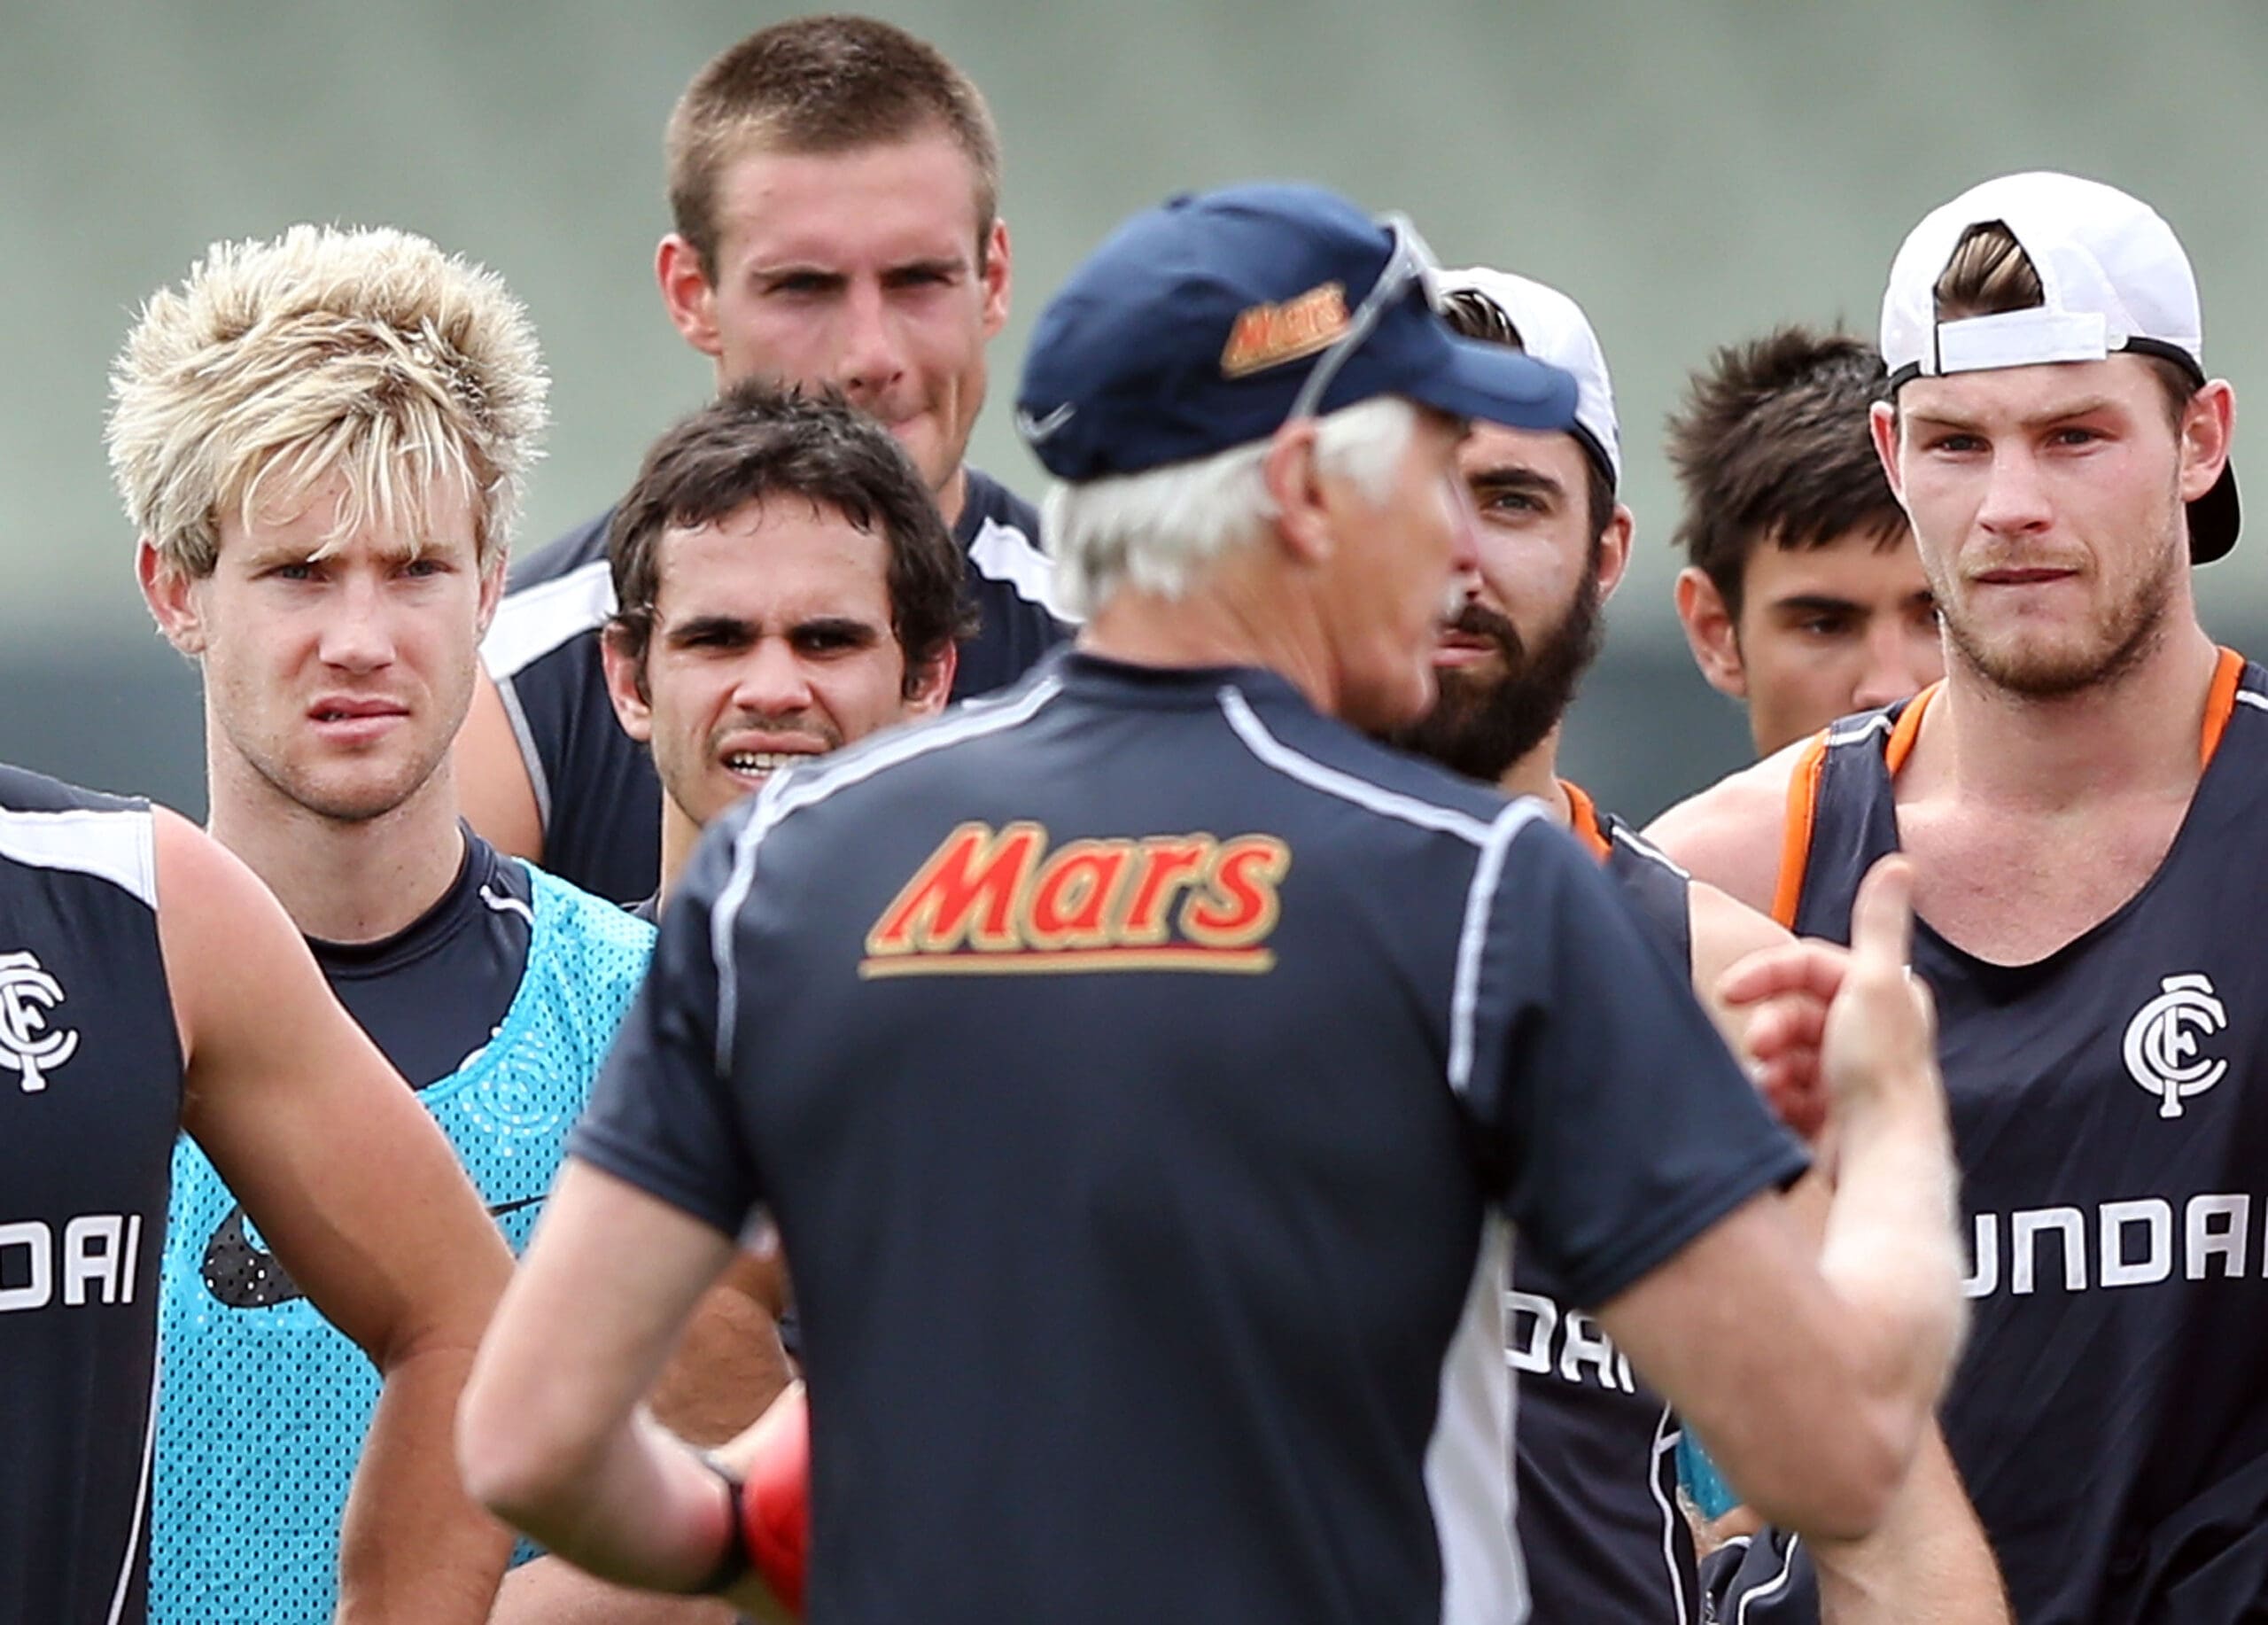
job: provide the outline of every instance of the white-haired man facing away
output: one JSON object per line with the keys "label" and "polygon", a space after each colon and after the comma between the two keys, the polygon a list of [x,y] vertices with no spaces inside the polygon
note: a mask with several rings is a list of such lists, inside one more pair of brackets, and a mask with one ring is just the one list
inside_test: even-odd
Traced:
{"label": "white-haired man facing away", "polygon": [[[1162,1563],[1182,1618],[1284,1622],[1525,1613],[1503,1466],[1460,1473],[1447,1442],[1508,1427],[1500,1292],[1508,1217],[1776,1509],[1813,1528],[1865,1529],[1896,1486],[1950,1360],[1960,1322],[1946,1151],[1925,1004],[1903,976],[1901,878],[1880,883],[1831,1014],[1823,1061],[1846,1110],[1845,1163],[1825,1263],[1813,1264],[1775,1193],[1804,1163],[1587,855],[1537,813],[1363,737],[1425,711],[1438,614],[1473,544],[1455,454],[1469,418],[1565,429],[1574,389],[1556,368],[1453,337],[1431,308],[1415,237],[1312,188],[1256,186],[1183,199],[1125,225],[1073,277],[1040,323],[1019,399],[1022,430],[1068,488],[1052,500],[1067,586],[1092,616],[1077,648],[997,701],[781,776],[711,828],[664,920],[656,967],[583,1124],[548,1225],[491,1333],[461,1420],[461,1451],[476,1494],[555,1548],[616,1578],[755,1602],[732,1465],[705,1464],[637,1413],[639,1387],[757,1202],[777,1215],[804,1318],[812,1460],[811,1612],[835,1619],[1153,1619]],[[1756,968],[1767,990],[1825,967],[1802,954]]]}

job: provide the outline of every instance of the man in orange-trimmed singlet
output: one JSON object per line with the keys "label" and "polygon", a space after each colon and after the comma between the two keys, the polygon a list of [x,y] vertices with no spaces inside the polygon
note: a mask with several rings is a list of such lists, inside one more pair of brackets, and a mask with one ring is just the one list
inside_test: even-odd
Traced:
{"label": "man in orange-trimmed singlet", "polygon": [[1856,873],[1880,852],[1902,848],[1917,866],[1916,968],[1937,991],[1972,1257],[1973,1339],[1943,1413],[1946,1434],[2005,1571],[2017,1616],[2028,1621],[2254,1619],[2268,1589],[2268,1283],[2261,1279],[2268,1115],[2253,1077],[2268,1029],[2268,972],[2256,946],[2268,888],[2245,849],[2268,807],[2268,673],[2216,647],[2198,621],[2190,566],[2223,556],[2237,538],[2230,385],[2205,373],[2194,276],[2170,227],[2145,205],[2109,186],[2038,173],[1987,182],[1922,220],[1893,263],[1882,322],[1892,397],[1872,411],[1876,449],[1912,522],[1946,628],[1947,678],[1913,702],[1846,721],[1672,810],[1654,833],[1682,861],[1808,934],[1844,930]]}

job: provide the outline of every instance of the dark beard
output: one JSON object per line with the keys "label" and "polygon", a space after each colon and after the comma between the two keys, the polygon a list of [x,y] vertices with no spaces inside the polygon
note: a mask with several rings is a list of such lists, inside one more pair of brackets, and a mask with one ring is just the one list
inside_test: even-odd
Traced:
{"label": "dark beard", "polygon": [[1476,602],[1468,601],[1451,626],[1461,634],[1487,638],[1496,646],[1503,665],[1502,674],[1486,678],[1456,669],[1437,672],[1439,696],[1433,710],[1420,721],[1389,735],[1390,743],[1431,758],[1467,778],[1495,783],[1508,767],[1542,743],[1571,704],[1581,678],[1598,653],[1602,628],[1596,549],[1565,615],[1541,638],[1531,653],[1509,619]]}

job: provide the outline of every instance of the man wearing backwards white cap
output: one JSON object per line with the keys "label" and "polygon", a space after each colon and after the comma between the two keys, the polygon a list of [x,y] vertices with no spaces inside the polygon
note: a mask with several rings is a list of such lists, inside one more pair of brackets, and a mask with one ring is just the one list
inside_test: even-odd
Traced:
{"label": "man wearing backwards white cap", "polygon": [[1806,934],[1842,933],[1857,874],[1884,851],[1905,850],[1917,868],[1916,968],[1937,991],[1971,1245],[1975,1334],[1944,1411],[1945,1429],[2026,1622],[2253,1619],[2268,1590],[2268,1326],[2260,1217],[2268,1212],[2268,1108],[2261,1077],[2268,975],[2257,945],[2268,870],[2249,848],[2268,810],[2268,673],[2214,645],[2198,623],[2189,565],[2225,553],[2236,539],[2230,385],[2204,373],[2198,300],[2190,266],[2168,225],[2142,203],[2103,184],[2038,173],[1988,182],[1923,220],[1893,263],[1882,326],[1894,394],[1872,415],[1878,454],[1908,514],[1945,621],[1947,679],[1912,701],[1843,723],[1673,810],[1654,832],[1674,855]]}

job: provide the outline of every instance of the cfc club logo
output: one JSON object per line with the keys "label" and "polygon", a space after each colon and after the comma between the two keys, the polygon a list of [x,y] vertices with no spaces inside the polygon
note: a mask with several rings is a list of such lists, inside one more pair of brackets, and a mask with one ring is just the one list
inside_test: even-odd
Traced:
{"label": "cfc club logo", "polygon": [[75,1030],[51,1025],[47,1014],[64,1000],[63,989],[28,951],[0,954],[0,1067],[20,1074],[21,1091],[27,1093],[45,1090],[49,1073],[66,1063],[77,1050],[80,1034]]}
{"label": "cfc club logo", "polygon": [[2124,1061],[2136,1085],[2160,1100],[2159,1116],[2176,1119],[2185,1114],[2184,1100],[2214,1087],[2228,1071],[2227,1060],[2202,1055],[2200,1036],[2219,1033],[2227,1027],[2227,1015],[2207,976],[2186,973],[2163,977],[2161,992],[2136,1012],[2125,1029],[2123,1046]]}

